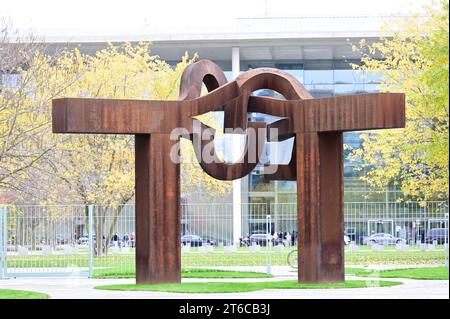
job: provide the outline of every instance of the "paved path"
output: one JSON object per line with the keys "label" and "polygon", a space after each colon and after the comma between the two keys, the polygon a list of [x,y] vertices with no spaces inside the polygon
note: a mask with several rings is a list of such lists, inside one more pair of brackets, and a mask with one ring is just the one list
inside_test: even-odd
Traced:
{"label": "paved path", "polygon": [[[244,293],[208,294],[188,294],[157,292],[113,291],[105,291],[92,288],[99,285],[134,283],[133,279],[90,279],[75,277],[65,278],[27,278],[0,280],[0,288],[30,290],[49,294],[51,298],[64,299],[106,299],[115,298],[124,299],[183,298],[196,299],[214,299],[218,298],[243,299],[325,299],[396,299],[400,298],[413,299],[449,299],[449,280],[429,280],[387,279],[405,282],[403,285],[393,287],[350,289],[304,289],[266,290]],[[183,282],[222,281],[239,281],[284,280],[289,278],[283,277],[278,277],[269,279],[183,279]],[[365,278],[347,277],[347,279],[360,279],[374,281],[374,278]]]}

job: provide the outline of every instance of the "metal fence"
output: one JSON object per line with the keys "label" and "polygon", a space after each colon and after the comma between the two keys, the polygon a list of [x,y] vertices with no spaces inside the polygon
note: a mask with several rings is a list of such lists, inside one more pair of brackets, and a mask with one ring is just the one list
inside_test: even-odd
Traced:
{"label": "metal fence", "polygon": [[[97,206],[63,205],[47,206],[25,205],[0,206],[0,277],[23,276],[53,276],[72,275],[96,277],[133,277],[135,270],[135,218],[134,205],[112,206]],[[297,223],[295,203],[241,204],[240,209],[240,221],[235,218],[236,206],[231,203],[183,204],[181,215],[182,268],[198,267],[233,270],[267,272],[272,274],[295,275],[295,271],[287,264],[287,253],[297,248]],[[362,202],[358,203],[345,203],[345,237],[348,241],[345,256],[347,265],[387,264],[448,264],[448,202],[429,202],[424,205],[417,203],[374,203]],[[162,235],[160,240],[173,240]]]}

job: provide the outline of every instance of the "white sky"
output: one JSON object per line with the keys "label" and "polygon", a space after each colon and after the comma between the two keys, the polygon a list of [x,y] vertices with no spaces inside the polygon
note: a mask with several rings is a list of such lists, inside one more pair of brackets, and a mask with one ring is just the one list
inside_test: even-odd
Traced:
{"label": "white sky", "polygon": [[193,30],[207,30],[209,25],[215,28],[223,28],[233,23],[237,17],[274,16],[293,16],[368,15],[390,14],[419,12],[422,6],[431,2],[431,0],[284,0],[159,0],[72,0],[68,1],[56,0],[0,0],[0,17],[11,18],[14,27],[24,30],[31,30],[39,35],[91,35],[122,34],[141,34],[145,32],[155,33],[166,30],[178,30],[186,32]]}

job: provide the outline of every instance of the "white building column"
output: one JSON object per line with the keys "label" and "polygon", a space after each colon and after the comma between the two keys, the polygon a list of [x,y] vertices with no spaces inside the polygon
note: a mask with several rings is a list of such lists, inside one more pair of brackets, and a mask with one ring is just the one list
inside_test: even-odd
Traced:
{"label": "white building column", "polygon": [[[241,189],[242,179],[234,180],[232,185],[233,187],[233,243],[239,243],[239,238],[241,237],[242,229],[242,204]],[[239,75],[240,71],[240,56],[239,47],[232,47],[232,74],[234,79]],[[240,140],[238,135],[233,138],[233,152],[240,152]]]}
{"label": "white building column", "polygon": [[232,72],[233,78],[235,78],[239,75],[240,71],[240,48],[238,47],[232,47]]}

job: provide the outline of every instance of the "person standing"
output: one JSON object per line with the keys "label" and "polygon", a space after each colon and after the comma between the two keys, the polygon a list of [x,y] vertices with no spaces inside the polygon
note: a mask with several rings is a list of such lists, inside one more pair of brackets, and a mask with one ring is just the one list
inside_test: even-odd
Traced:
{"label": "person standing", "polygon": [[115,248],[116,246],[117,248],[118,244],[119,237],[117,233],[116,232],[113,236],[113,244]]}
{"label": "person standing", "polygon": [[125,234],[123,237],[123,246],[125,247],[129,246],[129,238],[128,234]]}
{"label": "person standing", "polygon": [[132,232],[130,237],[131,247],[133,248],[135,247],[136,237],[134,232]]}
{"label": "person standing", "polygon": [[288,232],[287,232],[285,237],[286,243],[287,246],[291,246],[291,241],[292,237],[290,233]]}
{"label": "person standing", "polygon": [[295,246],[296,241],[297,233],[294,229],[292,232],[292,236],[291,245],[294,246]]}

